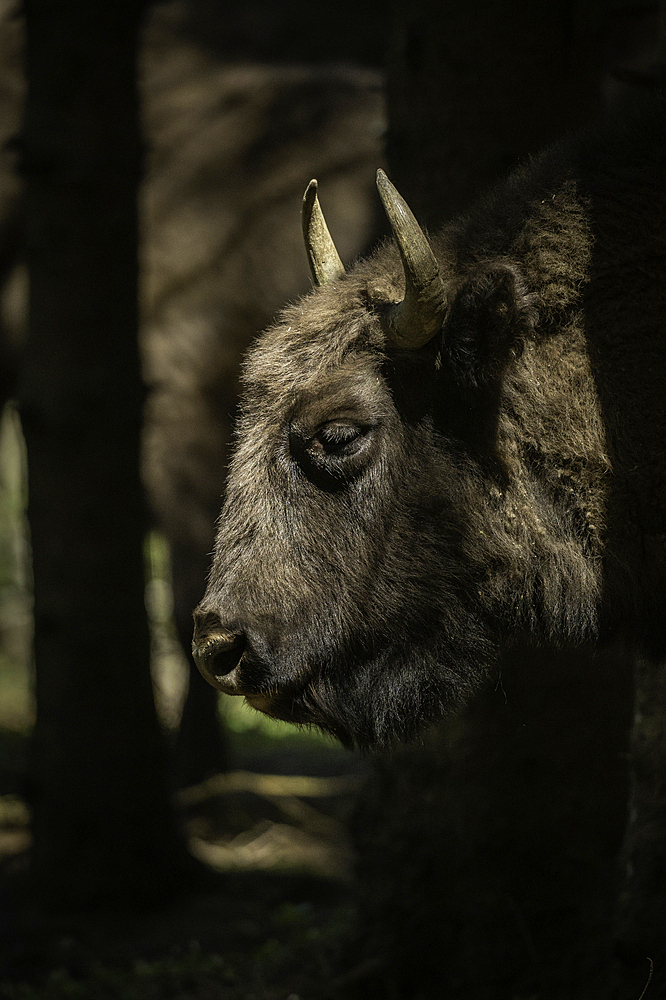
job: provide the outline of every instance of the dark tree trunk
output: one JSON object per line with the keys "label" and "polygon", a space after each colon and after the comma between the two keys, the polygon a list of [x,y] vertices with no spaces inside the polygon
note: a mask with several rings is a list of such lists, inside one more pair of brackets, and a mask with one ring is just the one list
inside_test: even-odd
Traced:
{"label": "dark tree trunk", "polygon": [[585,124],[599,110],[606,35],[602,0],[568,2],[557,0],[536,4],[527,1],[488,3],[478,0],[412,0],[396,3],[387,83],[389,111],[388,157],[397,185],[421,220],[437,226],[468,206],[473,198],[516,164],[562,134]]}
{"label": "dark tree trunk", "polygon": [[146,524],[139,475],[139,442],[143,396],[137,344],[137,195],[141,147],[138,123],[135,58],[141,11],[137,0],[101,3],[26,0],[28,94],[24,127],[24,169],[27,183],[26,234],[30,284],[29,337],[18,395],[28,451],[30,523],[34,565],[36,691],[37,719],[33,738],[30,779],[34,842],[32,859],[34,883],[42,900],[64,908],[138,899],[172,887],[174,865],[181,851],[166,793],[162,739],[155,713],[149,670],[149,639],[144,604],[143,536]]}

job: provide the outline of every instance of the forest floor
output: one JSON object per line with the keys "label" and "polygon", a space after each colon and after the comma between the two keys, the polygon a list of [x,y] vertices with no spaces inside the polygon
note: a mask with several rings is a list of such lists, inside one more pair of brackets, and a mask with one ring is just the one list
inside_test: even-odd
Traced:
{"label": "forest floor", "polygon": [[191,891],[158,910],[49,917],[34,910],[20,896],[30,845],[29,814],[18,792],[25,761],[27,737],[0,728],[0,1000],[244,1000],[297,1000],[347,997],[354,978],[354,959],[344,957],[353,936],[352,852],[345,834],[345,820],[366,767],[350,754],[316,739],[273,740],[252,734],[234,740],[235,770],[178,795],[175,802],[192,855],[200,862],[200,873]]}
{"label": "forest floor", "polygon": [[[30,851],[30,816],[23,794],[30,729],[34,715],[30,678],[32,622],[22,451],[16,419],[6,413],[0,425],[0,1000],[313,1000],[348,997],[355,961],[343,957],[354,930],[353,855],[345,825],[367,765],[328,740],[272,723],[237,703],[242,699],[225,699],[225,723],[231,742],[230,772],[176,796],[174,805],[198,873],[190,891],[160,910],[47,917],[28,905],[23,889]],[[167,730],[175,724],[184,692],[185,666],[174,635],[167,551],[164,542],[154,535],[147,545],[148,584],[146,602],[153,631],[153,675],[158,712]]]}
{"label": "forest floor", "polygon": [[[307,1000],[348,998],[356,960],[345,956],[354,934],[353,853],[346,830],[348,817],[369,764],[322,737],[274,723],[239,704],[240,699],[225,699],[225,725],[230,741],[230,771],[174,795],[174,806],[190,852],[197,862],[191,890],[158,910],[49,916],[30,906],[23,891],[31,843],[29,811],[23,796],[33,710],[29,663],[29,597],[13,586],[0,602],[0,829],[0,1000]],[[167,587],[156,576],[148,593],[155,635],[154,682],[158,710],[167,730],[177,716],[177,703],[183,695],[183,662],[171,631],[162,622],[169,613]]]}

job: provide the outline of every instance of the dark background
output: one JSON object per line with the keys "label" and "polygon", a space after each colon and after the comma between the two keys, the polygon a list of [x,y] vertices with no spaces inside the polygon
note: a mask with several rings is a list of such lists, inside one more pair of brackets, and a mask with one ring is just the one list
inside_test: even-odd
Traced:
{"label": "dark background", "polygon": [[[360,793],[352,791],[371,766],[319,743],[245,743],[218,730],[215,696],[194,675],[179,735],[158,722],[150,679],[151,639],[144,604],[144,536],[154,518],[172,546],[176,623],[186,649],[190,610],[202,587],[222,479],[240,352],[283,301],[308,289],[298,215],[301,192],[316,172],[353,257],[379,233],[370,179],[381,160],[422,220],[433,229],[541,145],[588,121],[625,88],[650,86],[660,35],[657,5],[396,2],[392,5],[171,4],[151,10],[146,34],[137,3],[104,5],[26,0],[24,22],[5,7],[2,96],[5,103],[0,263],[7,282],[3,340],[5,397],[17,399],[27,445],[34,598],[36,720],[23,762],[19,751],[5,767],[7,831],[25,830],[25,803],[31,814],[29,850],[9,851],[3,862],[0,985],[3,996],[456,997],[638,996],[647,978],[647,956],[618,956],[612,951],[613,887],[626,817],[632,664],[626,657],[516,653],[503,669],[503,690],[488,692],[464,715],[431,731],[420,745],[374,763]],[[260,786],[233,776],[239,767],[322,778],[345,773],[341,786]],[[300,848],[268,872],[228,845],[272,849],[283,827],[298,831]],[[30,271],[29,324],[15,269],[22,261]],[[378,72],[386,79],[386,112],[377,104]]]}

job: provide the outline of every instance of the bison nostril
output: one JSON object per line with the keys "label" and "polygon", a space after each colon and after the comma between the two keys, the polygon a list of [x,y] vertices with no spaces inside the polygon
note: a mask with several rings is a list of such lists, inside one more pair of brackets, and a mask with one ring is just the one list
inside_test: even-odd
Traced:
{"label": "bison nostril", "polygon": [[192,645],[193,657],[199,670],[208,681],[216,686],[236,668],[246,648],[246,638],[244,634],[223,630],[219,630],[200,639],[196,635]]}

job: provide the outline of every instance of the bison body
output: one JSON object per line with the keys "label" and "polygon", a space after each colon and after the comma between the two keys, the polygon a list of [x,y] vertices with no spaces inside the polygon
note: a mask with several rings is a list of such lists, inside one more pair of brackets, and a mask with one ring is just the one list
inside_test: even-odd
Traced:
{"label": "bison body", "polygon": [[496,668],[500,651],[518,637],[558,644],[623,639],[657,657],[666,653],[666,618],[663,607],[666,524],[666,120],[665,103],[658,96],[543,154],[429,242],[417,228],[401,229],[410,211],[385,178],[379,188],[396,237],[350,270],[327,281],[325,266],[313,267],[317,288],[270,327],[247,357],[238,433],[207,591],[197,611],[194,651],[202,672],[215,686],[276,717],[318,726],[361,748],[383,747],[465,700]]}

